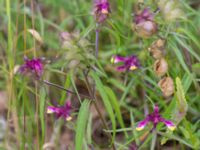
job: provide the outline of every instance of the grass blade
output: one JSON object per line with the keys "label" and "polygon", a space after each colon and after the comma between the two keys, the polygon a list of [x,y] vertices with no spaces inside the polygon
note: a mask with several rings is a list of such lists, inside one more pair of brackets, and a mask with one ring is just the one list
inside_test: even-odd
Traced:
{"label": "grass blade", "polygon": [[83,144],[84,138],[86,131],[87,124],[88,120],[89,112],[90,101],[88,100],[84,100],[84,101],[81,105],[78,115],[77,124],[75,139],[75,150],[82,150],[82,146]]}

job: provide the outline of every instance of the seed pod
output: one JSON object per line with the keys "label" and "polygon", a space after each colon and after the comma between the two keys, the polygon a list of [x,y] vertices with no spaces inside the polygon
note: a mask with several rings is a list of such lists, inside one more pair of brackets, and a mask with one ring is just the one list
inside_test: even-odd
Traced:
{"label": "seed pod", "polygon": [[153,42],[150,48],[148,48],[149,51],[151,55],[152,56],[156,59],[159,59],[163,57],[164,45],[165,47],[165,41],[162,39],[158,39],[157,41]]}
{"label": "seed pod", "polygon": [[161,50],[157,49],[148,48],[150,49],[148,49],[149,51],[151,56],[156,59],[159,59],[163,57],[163,54]]}
{"label": "seed pod", "polygon": [[165,75],[168,70],[168,64],[164,58],[163,58],[156,60],[154,64],[154,71],[156,74],[156,75],[161,77],[161,76]]}
{"label": "seed pod", "polygon": [[167,97],[171,96],[174,92],[174,83],[171,77],[165,77],[159,81],[158,85],[161,89],[162,92],[165,97]]}
{"label": "seed pod", "polygon": [[152,21],[147,21],[140,23],[135,26],[135,29],[139,36],[145,38],[151,37],[157,30],[157,25]]}

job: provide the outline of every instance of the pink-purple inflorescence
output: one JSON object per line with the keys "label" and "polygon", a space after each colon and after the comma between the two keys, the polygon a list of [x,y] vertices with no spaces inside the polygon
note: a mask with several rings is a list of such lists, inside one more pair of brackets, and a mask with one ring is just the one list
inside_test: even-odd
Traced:
{"label": "pink-purple inflorescence", "polygon": [[20,66],[19,71],[21,74],[26,75],[32,75],[37,78],[40,78],[42,76],[43,72],[43,64],[41,59],[39,58],[37,58],[29,59],[25,57],[24,59],[25,63],[24,64]]}
{"label": "pink-purple inflorescence", "polygon": [[154,14],[150,12],[149,8],[145,8],[141,13],[137,14],[136,13],[135,20],[136,25],[137,24],[142,23],[148,21],[153,21],[154,19]]}
{"label": "pink-purple inflorescence", "polygon": [[71,115],[70,117],[71,111],[71,104],[69,100],[68,100],[64,106],[48,106],[47,109],[47,113],[55,113],[57,118],[63,117],[62,118],[68,121],[72,119]]}
{"label": "pink-purple inflorescence", "polygon": [[137,69],[140,65],[138,58],[134,55],[123,57],[124,56],[115,55],[117,56],[113,56],[111,59],[111,63],[123,63],[123,64],[117,67],[117,70],[122,72],[124,71],[128,71]]}
{"label": "pink-purple inflorescence", "polygon": [[171,121],[165,119],[160,115],[158,106],[155,106],[154,109],[153,113],[152,113],[148,115],[147,116],[143,121],[139,122],[136,128],[136,130],[140,131],[141,130],[150,122],[153,124],[153,129],[155,129],[158,123],[162,122],[163,123],[171,130],[173,131],[176,127],[174,123]]}
{"label": "pink-purple inflorescence", "polygon": [[102,23],[106,20],[108,16],[111,11],[110,10],[110,5],[108,1],[109,0],[94,0],[94,16],[96,20],[98,23]]}

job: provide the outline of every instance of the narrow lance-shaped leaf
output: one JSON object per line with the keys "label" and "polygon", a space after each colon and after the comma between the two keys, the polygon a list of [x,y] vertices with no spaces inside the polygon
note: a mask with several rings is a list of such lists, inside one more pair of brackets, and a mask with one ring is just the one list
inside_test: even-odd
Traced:
{"label": "narrow lance-shaped leaf", "polygon": [[176,89],[177,87],[176,96],[176,105],[174,114],[171,116],[173,117],[175,122],[178,124],[185,116],[188,109],[188,105],[186,99],[185,100],[185,95],[182,84],[180,78],[177,77],[176,80]]}
{"label": "narrow lance-shaped leaf", "polygon": [[40,108],[39,112],[40,110],[39,114],[41,123],[42,135],[42,144],[44,142],[45,130],[45,121],[44,116],[45,112],[44,111],[45,107],[46,93],[44,88],[41,88],[40,93]]}
{"label": "narrow lance-shaped leaf", "polygon": [[[115,111],[117,119],[121,127],[121,128],[125,128],[124,122],[122,118],[122,114],[120,108],[119,102],[116,97],[112,89],[106,86],[105,88],[106,92],[110,99],[110,101]],[[124,131],[124,133],[128,138],[128,135],[126,131]]]}
{"label": "narrow lance-shaped leaf", "polygon": [[105,107],[107,112],[108,112],[110,119],[112,123],[113,136],[112,137],[112,142],[113,144],[116,133],[116,124],[115,117],[112,106],[109,99],[108,95],[106,93],[105,88],[103,84],[99,78],[95,73],[90,74],[92,75],[92,76],[95,81],[97,90],[98,90],[101,96]]}
{"label": "narrow lance-shaped leaf", "polygon": [[81,102],[81,106],[78,114],[77,125],[76,129],[75,142],[75,150],[82,150],[82,147],[85,136],[84,138],[85,134],[86,136],[85,132],[86,134],[86,129],[88,120],[89,112],[90,101],[88,100],[84,100],[82,104]]}

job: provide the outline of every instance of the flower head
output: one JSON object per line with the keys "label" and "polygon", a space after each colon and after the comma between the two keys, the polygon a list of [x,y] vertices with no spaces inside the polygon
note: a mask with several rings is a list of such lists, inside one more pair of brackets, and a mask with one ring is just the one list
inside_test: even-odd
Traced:
{"label": "flower head", "polygon": [[137,14],[136,14],[134,22],[135,22],[135,24],[134,28],[138,34],[139,36],[144,37],[149,37],[155,33],[157,29],[157,26],[155,22],[154,21],[154,14],[150,12],[151,11],[147,8],[145,8],[141,13]]}
{"label": "flower head", "polygon": [[43,72],[43,67],[42,60],[39,58],[28,59],[26,56],[24,59],[25,63],[24,64],[20,66],[19,71],[20,73],[28,75],[32,75],[36,77],[36,78],[40,78],[42,76]]}
{"label": "flower head", "polygon": [[49,113],[55,113],[58,119],[59,118],[61,117],[68,121],[72,119],[72,117],[70,115],[71,108],[71,104],[70,101],[67,101],[65,105],[63,106],[56,106],[58,107],[52,106],[48,106],[47,109],[47,113],[51,114]]}
{"label": "flower head", "polygon": [[148,115],[147,116],[143,121],[139,122],[139,123],[136,128],[136,130],[140,131],[141,130],[147,125],[147,123],[151,122],[153,125],[153,129],[155,129],[158,123],[163,122],[169,129],[173,131],[176,127],[174,123],[171,121],[165,119],[160,115],[158,106],[155,106],[154,108],[154,112]]}
{"label": "flower head", "polygon": [[94,14],[95,18],[98,23],[103,23],[107,18],[110,12],[110,5],[108,1],[109,0],[95,0],[94,3]]}
{"label": "flower head", "polygon": [[111,59],[111,63],[118,63],[122,62],[124,64],[122,65],[117,67],[118,72],[119,71],[123,71],[134,70],[138,68],[140,64],[139,65],[139,61],[137,57],[133,55],[131,56],[124,57],[116,55],[117,56],[113,56]]}
{"label": "flower head", "polygon": [[148,21],[153,21],[154,17],[154,14],[150,12],[149,8],[145,8],[141,13],[137,14],[136,13],[135,20],[136,25],[137,24],[142,23]]}

